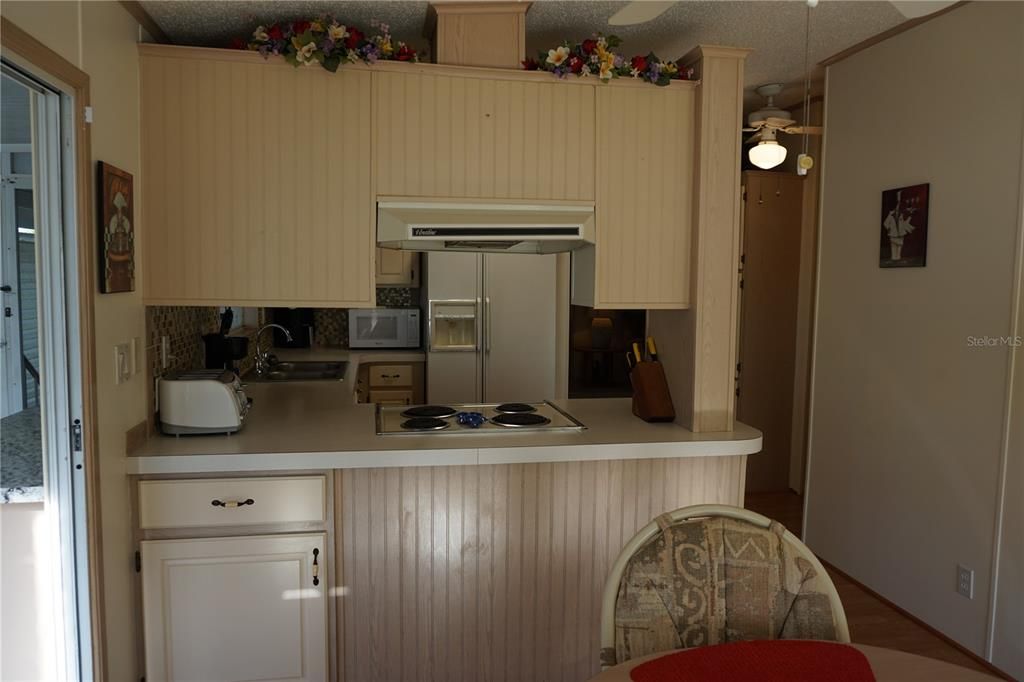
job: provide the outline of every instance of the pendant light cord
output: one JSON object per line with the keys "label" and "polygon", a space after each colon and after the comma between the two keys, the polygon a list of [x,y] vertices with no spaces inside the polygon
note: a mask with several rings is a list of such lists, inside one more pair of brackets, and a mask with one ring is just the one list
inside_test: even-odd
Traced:
{"label": "pendant light cord", "polygon": [[[805,40],[805,80],[804,85],[805,89],[802,126],[807,127],[809,123],[810,78],[809,55],[810,21],[811,11],[811,5],[809,2],[806,7]],[[803,137],[802,154],[807,155],[809,147],[809,134],[805,131]]]}

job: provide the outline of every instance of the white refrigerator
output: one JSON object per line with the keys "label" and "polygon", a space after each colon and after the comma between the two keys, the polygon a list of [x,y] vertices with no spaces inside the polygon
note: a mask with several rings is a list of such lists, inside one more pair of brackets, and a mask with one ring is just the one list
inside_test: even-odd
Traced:
{"label": "white refrigerator", "polygon": [[537,402],[555,398],[557,273],[556,255],[443,252],[427,252],[425,258],[427,313],[427,402],[431,404]]}

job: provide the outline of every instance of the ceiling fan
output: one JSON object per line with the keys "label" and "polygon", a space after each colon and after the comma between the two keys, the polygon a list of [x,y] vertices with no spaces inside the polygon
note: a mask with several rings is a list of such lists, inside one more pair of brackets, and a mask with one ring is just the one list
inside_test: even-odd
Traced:
{"label": "ceiling fan", "polygon": [[749,151],[748,156],[753,164],[764,169],[770,169],[782,163],[786,157],[787,149],[777,143],[777,133],[805,135],[821,135],[824,129],[820,126],[797,125],[795,120],[790,117],[790,113],[775,106],[773,99],[783,90],[783,84],[776,83],[763,85],[756,89],[757,93],[767,99],[764,106],[748,115],[748,127],[741,129],[745,132],[754,132],[743,142],[747,144],[757,142],[756,146]]}

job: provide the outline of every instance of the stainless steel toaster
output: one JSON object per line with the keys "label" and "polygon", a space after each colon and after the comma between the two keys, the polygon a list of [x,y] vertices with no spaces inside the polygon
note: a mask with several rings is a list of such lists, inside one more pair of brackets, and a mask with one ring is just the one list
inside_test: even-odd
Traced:
{"label": "stainless steel toaster", "polygon": [[216,370],[194,370],[172,373],[160,379],[158,392],[159,400],[159,416],[163,433],[172,435],[193,434],[235,433],[241,429],[252,402],[246,395],[238,378],[232,371]]}

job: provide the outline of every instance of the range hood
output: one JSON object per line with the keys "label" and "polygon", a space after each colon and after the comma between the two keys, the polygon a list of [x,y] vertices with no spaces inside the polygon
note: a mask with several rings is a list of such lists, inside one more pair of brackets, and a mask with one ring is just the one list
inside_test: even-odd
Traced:
{"label": "range hood", "polygon": [[594,243],[594,208],[590,205],[548,205],[538,204],[407,201],[378,201],[377,225],[378,247],[417,251],[455,251],[546,254],[570,251]]}

